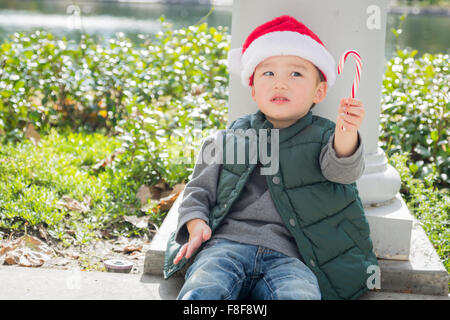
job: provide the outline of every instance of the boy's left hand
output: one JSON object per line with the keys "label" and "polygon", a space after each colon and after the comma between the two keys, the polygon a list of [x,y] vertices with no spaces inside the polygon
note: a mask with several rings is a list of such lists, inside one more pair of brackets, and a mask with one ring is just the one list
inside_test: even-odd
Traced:
{"label": "boy's left hand", "polygon": [[338,128],[342,130],[343,126],[345,132],[357,132],[361,125],[365,116],[365,112],[363,104],[360,100],[351,98],[343,98],[341,100],[336,123]]}

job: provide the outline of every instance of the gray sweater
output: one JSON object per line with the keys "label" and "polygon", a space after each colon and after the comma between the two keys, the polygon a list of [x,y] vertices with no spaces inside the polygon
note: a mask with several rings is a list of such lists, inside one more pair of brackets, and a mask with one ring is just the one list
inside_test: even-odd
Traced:
{"label": "gray sweater", "polygon": [[[222,238],[248,244],[259,245],[282,253],[286,255],[302,259],[295,242],[289,231],[285,226],[274,204],[266,182],[266,176],[260,174],[261,163],[258,162],[243,190],[223,221],[214,232],[211,239]],[[207,224],[210,210],[215,206],[218,180],[223,165],[212,160],[209,164],[202,159],[202,163],[198,163],[204,150],[212,143],[222,143],[223,129],[206,138],[203,143],[191,179],[187,184],[184,191],[182,201],[179,207],[179,216],[175,239],[180,244],[186,243],[189,238],[186,223],[190,220],[197,218],[203,219]],[[322,173],[326,179],[337,183],[348,184],[355,182],[362,174],[364,170],[364,148],[358,131],[358,147],[354,154],[348,157],[338,158],[333,147],[334,133],[327,144],[322,150],[319,158]]]}

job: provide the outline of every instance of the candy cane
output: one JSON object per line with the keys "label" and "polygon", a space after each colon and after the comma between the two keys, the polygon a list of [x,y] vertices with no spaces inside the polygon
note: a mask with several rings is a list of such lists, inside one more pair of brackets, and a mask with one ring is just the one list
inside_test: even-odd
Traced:
{"label": "candy cane", "polygon": [[356,72],[352,88],[352,93],[351,97],[355,99],[356,91],[357,91],[360,79],[362,66],[362,62],[359,53],[354,50],[350,50],[345,52],[341,55],[340,60],[338,66],[338,74],[341,74],[343,70],[344,64],[346,61],[348,56],[350,55],[354,57],[356,62]]}
{"label": "candy cane", "polygon": [[[359,53],[354,50],[350,50],[345,52],[341,55],[340,60],[338,66],[338,74],[341,74],[343,70],[344,64],[346,61],[348,56],[350,56],[350,55],[354,57],[356,62],[356,72],[353,83],[351,97],[355,99],[357,89],[358,89],[361,74],[362,66],[362,62]],[[342,125],[342,128],[345,132],[345,129]]]}

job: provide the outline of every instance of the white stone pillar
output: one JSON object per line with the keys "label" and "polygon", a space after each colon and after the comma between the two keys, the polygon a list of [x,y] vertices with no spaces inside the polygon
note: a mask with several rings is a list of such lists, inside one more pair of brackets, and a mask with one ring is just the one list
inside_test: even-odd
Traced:
{"label": "white stone pillar", "polygon": [[[293,16],[317,34],[338,63],[341,54],[347,50],[354,49],[360,53],[363,63],[361,78],[356,97],[364,103],[366,115],[360,131],[364,143],[366,168],[362,177],[356,182],[370,227],[375,252],[379,258],[408,260],[412,225],[412,218],[399,192],[401,183],[399,175],[394,168],[387,164],[387,159],[382,149],[378,147],[382,76],[384,72],[385,61],[384,57],[388,0],[337,0],[234,0],[232,20],[232,37],[231,48],[241,47],[249,33],[257,26],[280,15],[287,14]],[[314,114],[336,121],[340,98],[350,97],[355,70],[355,62],[350,58],[345,65],[343,74],[337,76],[337,80],[333,87],[329,88],[326,99],[313,109]],[[230,74],[228,123],[245,114],[256,112],[257,106],[251,97],[250,89],[243,87],[238,75]]]}

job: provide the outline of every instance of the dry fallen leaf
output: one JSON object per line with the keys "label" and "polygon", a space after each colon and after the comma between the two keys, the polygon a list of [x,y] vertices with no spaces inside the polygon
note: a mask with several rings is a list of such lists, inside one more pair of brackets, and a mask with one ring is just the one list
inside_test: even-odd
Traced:
{"label": "dry fallen leaf", "polygon": [[144,185],[142,185],[138,190],[136,197],[140,200],[141,206],[147,204],[147,200],[152,197],[151,196],[150,188],[148,186]]}
{"label": "dry fallen leaf", "polygon": [[142,240],[135,239],[131,240],[131,239],[125,237],[121,237],[113,243],[112,250],[115,252],[117,252],[129,254],[137,251],[141,251],[143,247],[143,243]]}
{"label": "dry fallen leaf", "polygon": [[[140,211],[146,212],[155,205],[152,203],[147,203],[149,198],[152,200],[159,200],[157,207],[164,211],[170,209],[173,203],[176,199],[180,192],[184,190],[185,184],[183,183],[177,184],[171,189],[161,189],[167,187],[167,185],[162,179],[156,184],[149,188],[144,185],[139,188],[138,192],[136,197],[141,200],[141,206]],[[157,210],[155,207],[153,211]]]}
{"label": "dry fallen leaf", "polygon": [[161,196],[161,192],[163,191],[159,188],[154,186],[152,186],[148,189],[150,189],[150,195],[151,193],[150,197],[151,199],[158,200]]}
{"label": "dry fallen leaf", "polygon": [[100,161],[96,164],[92,166],[93,171],[94,170],[97,170],[101,168],[111,164],[116,156],[117,156],[125,152],[126,151],[124,148],[120,148],[116,150],[115,150],[111,155]]}
{"label": "dry fallen leaf", "polygon": [[163,190],[167,189],[167,185],[165,181],[162,179],[158,181],[159,182],[155,184],[154,187],[158,188],[162,190]]}
{"label": "dry fallen leaf", "polygon": [[166,198],[169,196],[171,196],[177,194],[182,191],[185,187],[185,184],[177,184],[171,189],[169,189],[162,192],[160,198]]}
{"label": "dry fallen leaf", "polygon": [[64,253],[64,256],[72,259],[78,259],[80,257],[79,253],[76,252],[72,250],[69,250]]}
{"label": "dry fallen leaf", "polygon": [[43,265],[45,261],[51,258],[46,254],[34,251],[28,248],[22,248],[11,251],[7,253],[5,259],[5,263],[10,264],[17,264],[24,267],[39,267]]}
{"label": "dry fallen leaf", "polygon": [[27,234],[13,241],[7,242],[6,244],[2,244],[2,248],[0,250],[0,256],[5,255],[4,263],[11,264],[17,264],[21,266],[28,267],[38,267],[42,265],[54,255],[54,251],[46,244],[37,238],[36,238]]}
{"label": "dry fallen leaf", "polygon": [[41,223],[38,228],[38,231],[40,236],[47,241],[48,241],[48,233],[44,226]]}
{"label": "dry fallen leaf", "polygon": [[82,203],[76,200],[71,198],[68,196],[63,196],[57,203],[57,205],[62,206],[69,210],[78,212],[85,213],[89,211],[90,198],[89,196],[85,197],[84,201]]}
{"label": "dry fallen leaf", "polygon": [[132,245],[128,245],[123,248],[123,252],[128,254],[132,253],[136,251],[141,251],[142,249],[142,245],[140,246]]}
{"label": "dry fallen leaf", "polygon": [[181,183],[180,184],[176,184],[173,188],[173,193],[178,193],[184,190],[184,189],[186,185],[187,184]]}
{"label": "dry fallen leaf", "polygon": [[164,193],[161,195],[165,195],[168,193],[168,195],[164,197],[161,198],[158,207],[161,211],[166,211],[170,209],[175,201],[179,195],[183,190],[185,186],[185,184],[178,184],[174,186],[174,187],[170,192]]}
{"label": "dry fallen leaf", "polygon": [[52,265],[60,266],[64,266],[70,263],[70,260],[66,258],[62,257],[57,257],[57,258],[51,261],[50,261]]}
{"label": "dry fallen leaf", "polygon": [[147,216],[140,217],[134,216],[123,216],[124,220],[132,224],[138,228],[145,228],[148,226],[149,218],[151,217]]}

